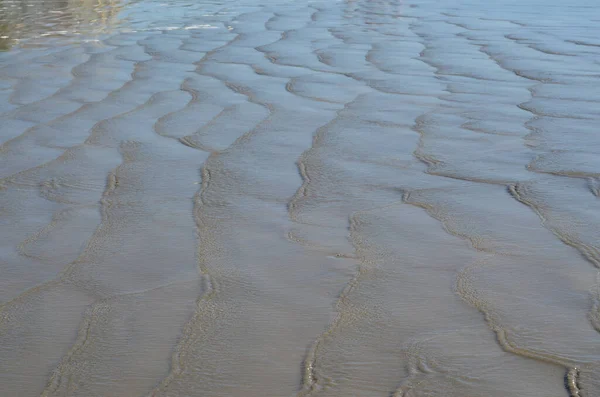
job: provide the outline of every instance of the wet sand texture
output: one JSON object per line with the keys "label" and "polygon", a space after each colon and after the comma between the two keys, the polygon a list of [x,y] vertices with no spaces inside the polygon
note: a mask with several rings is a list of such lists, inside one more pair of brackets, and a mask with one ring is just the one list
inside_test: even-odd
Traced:
{"label": "wet sand texture", "polygon": [[595,1],[419,0],[160,2],[146,1],[52,6],[41,12],[1,3],[5,52],[0,53],[0,388],[1,396],[86,397],[328,397],[498,397],[503,396],[600,397],[600,10]]}

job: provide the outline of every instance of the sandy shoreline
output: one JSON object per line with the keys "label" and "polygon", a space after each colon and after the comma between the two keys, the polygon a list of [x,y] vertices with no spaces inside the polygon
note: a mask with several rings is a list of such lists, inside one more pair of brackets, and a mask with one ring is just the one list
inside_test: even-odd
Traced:
{"label": "sandy shoreline", "polygon": [[242,0],[231,3],[142,2],[58,6],[47,24],[34,13],[0,13],[8,21],[37,21],[34,27],[53,25],[48,32],[11,30],[10,50],[0,53],[0,391],[5,396],[384,396],[600,396],[600,284],[599,119],[600,11],[593,3],[535,2],[513,4],[458,0],[441,4],[432,1],[256,2]]}

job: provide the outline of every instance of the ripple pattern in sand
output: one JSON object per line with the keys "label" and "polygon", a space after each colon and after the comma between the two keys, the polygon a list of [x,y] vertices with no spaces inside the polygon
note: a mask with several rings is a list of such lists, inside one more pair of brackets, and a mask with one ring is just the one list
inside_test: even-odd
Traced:
{"label": "ripple pattern in sand", "polygon": [[[110,23],[70,12],[33,23],[36,29],[11,31],[11,50],[0,54],[0,385],[6,396],[207,396],[395,396],[557,396],[588,397],[600,394],[600,286],[598,125],[600,44],[597,37],[600,14],[587,0],[490,4],[479,0],[431,1],[361,0],[337,2],[155,2],[148,0],[94,7],[91,15],[110,15]],[[38,14],[14,12],[11,17],[29,20]],[[40,34],[40,27],[53,25],[54,34]]]}

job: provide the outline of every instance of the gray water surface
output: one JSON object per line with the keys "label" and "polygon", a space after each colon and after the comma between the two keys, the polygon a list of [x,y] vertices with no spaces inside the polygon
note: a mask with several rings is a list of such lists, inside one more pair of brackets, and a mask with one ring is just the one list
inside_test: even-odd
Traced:
{"label": "gray water surface", "polygon": [[305,397],[310,396],[400,397],[600,396],[600,8],[595,1],[424,0],[284,1],[0,1],[0,174],[0,395],[5,396]]}

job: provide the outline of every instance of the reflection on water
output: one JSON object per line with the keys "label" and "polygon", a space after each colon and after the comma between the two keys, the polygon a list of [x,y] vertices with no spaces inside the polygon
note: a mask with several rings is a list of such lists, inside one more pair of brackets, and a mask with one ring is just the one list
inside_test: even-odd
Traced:
{"label": "reflection on water", "polygon": [[68,36],[86,33],[99,34],[110,30],[120,22],[117,17],[125,2],[118,0],[0,0],[0,50],[7,50],[19,40],[39,36],[64,35]]}

